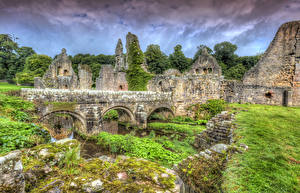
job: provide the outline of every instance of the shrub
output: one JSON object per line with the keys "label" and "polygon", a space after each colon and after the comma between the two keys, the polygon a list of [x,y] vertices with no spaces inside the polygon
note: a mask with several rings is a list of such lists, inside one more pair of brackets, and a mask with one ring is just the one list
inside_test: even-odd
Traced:
{"label": "shrub", "polygon": [[226,104],[227,103],[223,100],[217,99],[210,99],[212,100],[208,100],[205,104],[196,104],[191,106],[190,109],[194,112],[195,116],[195,119],[203,119],[208,120],[219,113],[225,110]]}
{"label": "shrub", "polygon": [[113,109],[114,110],[109,110],[103,117],[104,120],[118,120],[119,118],[119,116],[118,111]]}
{"label": "shrub", "polygon": [[3,153],[18,149],[25,148],[33,147],[35,145],[48,142],[50,141],[50,136],[48,132],[40,127],[32,123],[31,124],[27,123],[12,121],[7,118],[0,118],[0,153]]}
{"label": "shrub", "polygon": [[153,113],[149,116],[149,120],[166,120],[166,119],[162,114],[158,113]]}
{"label": "shrub", "polygon": [[97,137],[98,144],[109,150],[113,153],[119,153],[124,154],[130,156],[143,158],[152,161],[156,161],[165,166],[171,166],[176,163],[177,163],[182,159],[179,155],[168,150],[164,148],[162,144],[156,142],[149,138],[142,138],[136,137],[129,135],[116,135],[110,134],[106,132],[101,132]]}

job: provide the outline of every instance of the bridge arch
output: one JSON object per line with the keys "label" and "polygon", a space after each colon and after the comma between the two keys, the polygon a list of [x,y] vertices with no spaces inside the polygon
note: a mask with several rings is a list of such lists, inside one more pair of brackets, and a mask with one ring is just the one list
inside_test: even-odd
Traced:
{"label": "bridge arch", "polygon": [[149,120],[154,113],[165,112],[170,113],[172,117],[173,116],[174,118],[175,114],[170,106],[164,105],[163,106],[159,106],[154,108],[148,113],[147,120]]}
{"label": "bridge arch", "polygon": [[42,122],[49,116],[57,113],[61,114],[65,114],[70,115],[74,117],[81,122],[81,123],[85,130],[87,127],[86,122],[84,116],[83,116],[80,114],[72,111],[64,110],[58,110],[56,111],[52,111],[45,114],[41,117],[40,116],[39,122]]}
{"label": "bridge arch", "polygon": [[104,115],[111,110],[121,110],[125,112],[129,117],[131,122],[133,123],[135,122],[135,118],[133,112],[128,108],[124,106],[114,106],[110,107],[103,111],[102,115],[101,116],[102,119]]}

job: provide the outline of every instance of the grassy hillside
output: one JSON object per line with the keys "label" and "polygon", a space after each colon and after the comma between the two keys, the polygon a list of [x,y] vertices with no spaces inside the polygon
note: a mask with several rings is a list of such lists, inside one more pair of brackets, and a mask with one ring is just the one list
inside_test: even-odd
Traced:
{"label": "grassy hillside", "polygon": [[236,121],[238,128],[235,132],[240,143],[246,143],[249,147],[248,151],[243,154],[235,154],[229,162],[226,170],[224,176],[223,188],[228,192],[272,192],[276,193],[283,192],[300,192],[300,167],[299,163],[300,157],[300,108],[283,107],[277,106],[255,105],[243,105],[233,104],[232,106],[241,110],[236,117]]}

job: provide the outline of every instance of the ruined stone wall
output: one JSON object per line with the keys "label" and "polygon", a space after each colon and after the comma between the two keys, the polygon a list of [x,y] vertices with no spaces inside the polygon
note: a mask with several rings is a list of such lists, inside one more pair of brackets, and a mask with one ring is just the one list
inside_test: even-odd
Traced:
{"label": "ruined stone wall", "polygon": [[155,77],[149,82],[148,86],[148,90],[158,92],[173,92],[172,99],[170,98],[176,110],[176,115],[187,115],[187,109],[191,105],[197,103],[205,103],[209,99],[219,99],[221,95],[220,96],[221,84],[221,80],[223,80],[223,77],[218,76],[211,74],[206,75],[186,75],[180,76],[170,75],[172,76],[166,75],[160,75]]}
{"label": "ruined stone wall", "polygon": [[93,82],[92,77],[92,72],[89,66],[87,65],[83,65],[79,64],[78,68],[79,84],[79,88],[82,89],[91,89],[92,87]]}
{"label": "ruined stone wall", "polygon": [[214,117],[207,122],[206,127],[207,129],[196,136],[195,141],[195,147],[202,150],[208,148],[213,145],[219,143],[223,143],[230,144],[231,142],[233,131],[233,126],[234,114],[232,114],[226,111],[224,111]]}
{"label": "ruined stone wall", "polygon": [[285,87],[292,86],[291,84],[293,80],[295,69],[295,54],[299,52],[300,46],[297,47],[298,43],[297,37],[300,36],[300,21],[293,22],[289,22],[284,24],[280,27],[273,40],[270,44],[266,52],[262,58],[257,65],[252,68],[245,74],[243,82],[246,85],[257,85],[273,87],[274,86],[281,87]]}
{"label": "ruined stone wall", "polygon": [[275,105],[279,105],[292,106],[292,93],[293,93],[290,87],[272,87],[256,85],[244,85],[240,82],[238,81],[224,80],[222,83],[221,98],[230,103],[243,103],[260,104]]}
{"label": "ruined stone wall", "polygon": [[[288,103],[291,106],[300,106],[300,33],[300,21],[292,21],[284,24],[280,27],[275,36],[261,60],[245,74],[243,81],[243,85],[259,85],[257,86],[253,86],[252,92],[247,86],[245,89],[242,97],[245,102],[245,98],[257,98],[252,100],[256,103],[265,104],[274,104],[279,105]],[[264,97],[260,94],[272,89],[275,94],[272,101],[262,98]],[[267,88],[257,87],[259,86],[263,86]],[[251,95],[250,97],[246,97],[246,95]],[[255,97],[256,94],[259,97]]]}
{"label": "ruined stone wall", "polygon": [[65,49],[62,49],[62,52],[57,57],[51,64],[46,72],[42,78],[35,78],[35,84],[34,82],[35,88],[36,88],[40,89],[45,88],[68,89],[77,89],[79,84],[77,75],[76,74],[73,70],[71,61],[68,57]]}

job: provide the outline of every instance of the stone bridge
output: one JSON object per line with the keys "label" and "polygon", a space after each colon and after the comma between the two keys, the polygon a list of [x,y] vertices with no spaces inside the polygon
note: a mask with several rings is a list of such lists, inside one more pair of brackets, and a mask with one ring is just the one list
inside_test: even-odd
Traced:
{"label": "stone bridge", "polygon": [[23,88],[21,91],[21,95],[24,99],[38,103],[38,110],[41,118],[40,119],[41,122],[50,115],[56,113],[61,113],[70,115],[80,121],[86,134],[98,133],[102,129],[103,119],[102,119],[106,112],[112,109],[121,110],[125,111],[130,118],[131,123],[140,127],[146,127],[148,117],[155,111],[159,109],[166,109],[174,115],[175,110],[173,105],[171,92],[161,93],[163,92],[137,91],[108,91],[86,90],[76,90],[54,89],[33,89]]}

